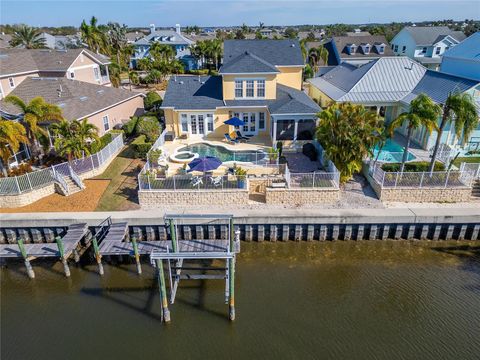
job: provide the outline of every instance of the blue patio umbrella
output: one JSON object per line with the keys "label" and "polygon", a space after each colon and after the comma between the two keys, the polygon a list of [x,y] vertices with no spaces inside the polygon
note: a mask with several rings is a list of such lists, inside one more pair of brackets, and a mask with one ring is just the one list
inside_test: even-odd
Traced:
{"label": "blue patio umbrella", "polygon": [[189,168],[188,172],[196,171],[205,172],[217,169],[221,164],[222,166],[222,161],[219,159],[215,157],[209,156],[205,156],[207,157],[199,157],[193,160],[188,164],[190,169]]}
{"label": "blue patio umbrella", "polygon": [[224,122],[224,124],[235,126],[241,126],[245,125],[245,122],[237,117],[233,117]]}

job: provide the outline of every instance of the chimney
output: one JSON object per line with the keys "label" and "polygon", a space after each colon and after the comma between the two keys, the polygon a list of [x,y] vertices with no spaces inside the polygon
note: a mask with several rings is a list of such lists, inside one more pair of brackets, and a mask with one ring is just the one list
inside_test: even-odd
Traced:
{"label": "chimney", "polygon": [[150,24],[149,28],[150,26],[150,33],[154,33],[156,29],[155,26],[155,24]]}
{"label": "chimney", "polygon": [[181,29],[180,24],[176,24],[175,27],[175,29],[176,33],[181,34]]}

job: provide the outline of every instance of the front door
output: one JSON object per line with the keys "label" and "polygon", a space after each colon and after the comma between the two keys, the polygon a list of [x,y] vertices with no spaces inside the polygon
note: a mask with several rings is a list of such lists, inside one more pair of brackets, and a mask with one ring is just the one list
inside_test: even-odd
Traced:
{"label": "front door", "polygon": [[242,130],[242,134],[245,135],[254,135],[258,134],[257,113],[243,113],[242,118],[245,124],[243,125]]}
{"label": "front door", "polygon": [[191,134],[194,135],[198,135],[203,136],[205,133],[204,115],[190,115],[190,126]]}

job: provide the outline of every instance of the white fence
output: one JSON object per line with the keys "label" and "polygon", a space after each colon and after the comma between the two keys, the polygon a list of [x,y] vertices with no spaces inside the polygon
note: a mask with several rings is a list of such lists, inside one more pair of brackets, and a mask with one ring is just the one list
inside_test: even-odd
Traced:
{"label": "white fence", "polygon": [[19,194],[34,190],[58,182],[65,189],[66,183],[60,179],[64,177],[70,177],[78,186],[82,187],[83,185],[78,175],[86,173],[100,167],[112,158],[124,145],[122,134],[114,134],[112,141],[99,152],[87,157],[55,165],[48,168],[14,177],[0,178],[0,195],[12,195]]}
{"label": "white fence", "polygon": [[203,190],[230,190],[247,189],[247,180],[245,176],[224,175],[222,176],[204,175],[200,176],[180,175],[176,175],[167,177],[161,177],[157,178],[152,172],[147,171],[139,176],[139,189],[152,191],[157,190],[168,190],[172,191],[179,190],[190,190],[194,191]]}
{"label": "white fence", "polygon": [[421,188],[437,188],[460,187],[471,186],[474,178],[474,172],[469,170],[456,170],[428,172],[387,172],[381,169],[382,164],[370,161],[369,168],[369,175],[383,188],[396,188],[400,187]]}
{"label": "white fence", "polygon": [[460,166],[460,171],[468,171],[472,172],[474,179],[480,179],[480,163],[467,163],[463,162]]}

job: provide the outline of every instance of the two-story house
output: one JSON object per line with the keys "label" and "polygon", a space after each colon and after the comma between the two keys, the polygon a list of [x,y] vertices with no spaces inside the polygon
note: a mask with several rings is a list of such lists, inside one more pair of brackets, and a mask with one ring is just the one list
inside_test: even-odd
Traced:
{"label": "two-story house", "polygon": [[480,32],[476,32],[462,42],[458,45],[444,53],[440,67],[440,71],[446,73],[473,79],[480,81]]}
{"label": "two-story house", "polygon": [[135,52],[131,60],[131,66],[136,69],[138,60],[145,58],[150,56],[150,48],[153,43],[157,43],[170,46],[175,50],[175,58],[178,59],[184,63],[186,69],[191,70],[197,68],[197,61],[191,56],[190,47],[193,43],[193,41],[182,35],[180,25],[176,23],[175,30],[157,30],[154,24],[150,24],[150,33],[134,42]]}
{"label": "two-story house", "polygon": [[[177,137],[184,136],[201,139],[223,139],[225,133],[237,130],[244,135],[256,135],[275,144],[277,140],[293,141],[313,139],[317,113],[321,108],[302,91],[302,72],[304,64],[299,42],[295,40],[225,40],[224,45],[224,61],[218,76],[175,76],[170,79],[162,105],[165,112],[166,128]],[[242,120],[244,125],[235,129],[223,122],[235,116]]]}
{"label": "two-story house", "polygon": [[[369,35],[355,34],[348,36],[336,36],[322,44],[328,50],[328,64],[323,64],[325,65],[336,66],[343,62],[348,62],[354,64],[363,64],[378,58],[386,56],[392,56],[393,53],[384,35]],[[316,42],[307,43],[308,48],[319,46],[320,44]]]}
{"label": "two-story house", "polygon": [[108,70],[109,59],[102,55],[94,53],[86,49],[73,49],[63,50],[41,49],[18,49],[0,49],[0,99],[6,96],[12,91],[28,77],[50,77],[57,78],[62,77],[100,85],[110,85]]}
{"label": "two-story house", "polygon": [[453,31],[445,26],[428,27],[406,26],[391,40],[391,48],[395,55],[407,56],[421,63],[429,69],[438,70],[441,59],[444,52],[453,47],[465,39],[465,34],[460,31]]}

